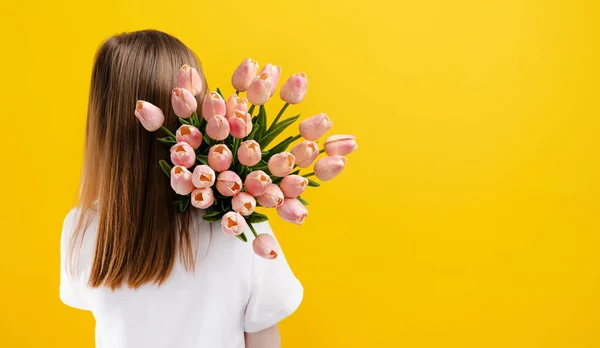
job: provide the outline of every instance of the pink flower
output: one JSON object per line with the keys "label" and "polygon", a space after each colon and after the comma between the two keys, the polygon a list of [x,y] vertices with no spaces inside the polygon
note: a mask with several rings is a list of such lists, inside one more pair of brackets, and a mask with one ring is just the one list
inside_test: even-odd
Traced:
{"label": "pink flower", "polygon": [[347,161],[346,157],[338,155],[334,155],[332,156],[326,157],[319,160],[315,163],[314,170],[315,174],[320,180],[325,181],[332,179],[340,173],[343,169]]}
{"label": "pink flower", "polygon": [[286,198],[283,204],[277,208],[277,213],[283,220],[299,225],[303,223],[308,214],[307,209],[295,198]]}
{"label": "pink flower", "polygon": [[256,254],[261,257],[267,259],[276,259],[278,255],[279,248],[277,243],[274,237],[268,234],[259,234],[254,240],[252,244],[253,249]]}
{"label": "pink flower", "polygon": [[152,132],[157,130],[163,125],[165,118],[163,113],[161,109],[152,104],[145,101],[138,100],[136,104],[135,115],[145,129]]}
{"label": "pink flower", "polygon": [[280,187],[286,198],[295,198],[302,194],[305,190],[308,184],[308,179],[304,177],[297,175],[290,175],[283,178],[280,184]]}
{"label": "pink flower", "polygon": [[299,126],[300,134],[306,139],[312,141],[316,141],[326,132],[333,127],[333,123],[328,117],[325,113],[321,113],[314,116],[308,118],[301,122]]}
{"label": "pink flower", "polygon": [[232,77],[232,85],[236,91],[243,92],[247,90],[257,73],[259,66],[257,62],[247,57],[236,69]]}
{"label": "pink flower", "polygon": [[200,131],[196,127],[189,125],[183,125],[176,131],[176,138],[177,142],[185,142],[189,144],[193,149],[197,149],[200,145],[202,141],[202,135]]}
{"label": "pink flower", "polygon": [[182,166],[186,168],[190,168],[194,165],[196,160],[196,156],[194,150],[188,143],[183,142],[179,142],[173,146],[170,150],[170,154],[171,162],[176,165]]}
{"label": "pink flower", "polygon": [[176,115],[182,118],[186,119],[190,117],[197,109],[197,101],[195,97],[188,90],[180,88],[174,88],[172,91],[172,96],[171,100],[173,109]]}
{"label": "pink flower", "polygon": [[297,144],[292,148],[290,152],[294,155],[296,161],[296,165],[302,168],[306,168],[310,166],[317,157],[319,155],[319,151],[317,143],[310,141],[306,140]]}
{"label": "pink flower", "polygon": [[282,87],[280,91],[280,98],[287,103],[292,104],[297,104],[303,101],[305,97],[308,85],[306,73],[298,73],[291,76],[285,83]]}
{"label": "pink flower", "polygon": [[251,122],[251,117],[249,113],[242,111],[238,110],[234,110],[233,115],[229,119],[229,125],[231,134],[233,137],[241,139],[249,135],[251,131],[253,126]]}
{"label": "pink flower", "polygon": [[269,74],[263,73],[258,76],[254,78],[248,89],[247,94],[247,99],[254,105],[262,105],[266,103],[269,99],[271,95],[272,84],[272,80]]}
{"label": "pink flower", "polygon": [[246,112],[248,111],[248,101],[246,98],[240,97],[235,94],[232,94],[227,101],[226,106],[226,118],[229,119],[233,114],[234,110],[239,110],[245,113]]}
{"label": "pink flower", "polygon": [[257,170],[252,172],[247,175],[244,184],[246,189],[248,193],[252,194],[254,196],[259,196],[264,194],[269,186],[272,182],[271,178],[264,172],[260,170]]}
{"label": "pink flower", "polygon": [[202,114],[205,120],[209,121],[212,117],[216,115],[220,115],[225,116],[226,112],[226,105],[224,100],[217,92],[211,91],[205,95],[202,106]]}
{"label": "pink flower", "polygon": [[247,225],[247,224],[243,216],[236,212],[231,211],[227,213],[222,217],[221,226],[222,230],[225,234],[229,235],[234,236],[241,234]]}
{"label": "pink flower", "polygon": [[271,63],[267,63],[260,72],[259,75],[264,73],[268,74],[271,78],[271,88],[270,97],[275,93],[279,79],[280,78],[282,69],[281,66],[276,66],[271,64]]}
{"label": "pink flower", "polygon": [[202,93],[202,80],[197,70],[187,65],[183,65],[180,69],[177,76],[177,87],[185,89],[192,93],[192,95],[197,96]]}
{"label": "pink flower", "polygon": [[171,170],[170,174],[170,178],[171,186],[176,193],[180,195],[186,195],[192,192],[194,188],[191,178],[193,174],[187,169],[185,167],[176,165]]}
{"label": "pink flower", "polygon": [[248,216],[253,213],[256,205],[256,200],[251,194],[244,192],[240,192],[232,198],[232,206],[233,210],[239,213],[244,216]]}
{"label": "pink flower", "polygon": [[207,135],[212,139],[217,140],[222,140],[226,139],[230,132],[230,127],[229,123],[225,117],[221,115],[215,115],[207,122],[206,131]]}
{"label": "pink flower", "polygon": [[358,148],[355,138],[355,136],[349,135],[335,135],[328,137],[324,144],[325,151],[329,156],[336,155],[346,156],[354,151]]}
{"label": "pink flower", "polygon": [[283,152],[275,155],[270,158],[268,162],[268,168],[272,174],[279,177],[283,177],[290,174],[293,170],[295,163],[295,156],[288,152]]}
{"label": "pink flower", "polygon": [[230,197],[234,196],[240,192],[242,188],[242,182],[240,177],[234,172],[229,170],[223,172],[219,174],[216,181],[216,185],[217,189],[222,195]]}
{"label": "pink flower", "polygon": [[218,172],[223,172],[227,170],[231,165],[233,156],[231,151],[226,145],[222,144],[218,144],[213,146],[209,149],[208,162],[211,168]]}
{"label": "pink flower", "polygon": [[281,191],[280,187],[275,184],[270,183],[267,187],[264,193],[256,198],[260,205],[267,208],[274,208],[278,207],[283,204],[284,198],[283,192]]}
{"label": "pink flower", "polygon": [[197,165],[194,169],[192,176],[192,181],[195,187],[200,188],[206,188],[210,187],[214,184],[216,179],[216,175],[213,169],[206,165]]}
{"label": "pink flower", "polygon": [[208,188],[197,188],[192,191],[191,196],[191,204],[195,207],[201,209],[206,209],[213,205],[214,201],[215,201],[213,191],[211,188],[207,187]]}
{"label": "pink flower", "polygon": [[255,140],[248,140],[241,143],[237,153],[238,159],[242,164],[246,166],[251,167],[257,164],[261,160],[262,154],[260,146]]}

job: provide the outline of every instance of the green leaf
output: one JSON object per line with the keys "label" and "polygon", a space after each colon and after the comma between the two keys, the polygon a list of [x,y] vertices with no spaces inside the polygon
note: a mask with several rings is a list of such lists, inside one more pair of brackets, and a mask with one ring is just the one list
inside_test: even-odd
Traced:
{"label": "green leaf", "polygon": [[219,95],[225,100],[224,96],[221,91],[220,88],[217,87],[216,90]]}
{"label": "green leaf", "polygon": [[260,143],[261,148],[265,148],[279,135],[287,128],[297,120],[301,115],[297,115],[292,117],[291,117],[280,122],[274,127],[263,135],[261,139],[259,145]]}
{"label": "green leaf", "polygon": [[188,195],[184,196],[179,196],[179,208],[181,212],[185,212],[189,206],[190,202],[190,196]]}
{"label": "green leaf", "polygon": [[159,159],[159,164],[164,173],[169,177],[171,176],[170,172],[172,168],[166,161],[161,159],[160,161]]}
{"label": "green leaf", "polygon": [[251,133],[244,139],[249,140],[255,139],[254,138],[256,134],[260,128],[260,125],[256,124],[253,124],[253,127]]}
{"label": "green leaf", "polygon": [[226,214],[222,211],[217,209],[217,210],[207,213],[202,216],[203,220],[207,221],[208,222],[213,222],[221,220],[223,215]]}
{"label": "green leaf", "polygon": [[270,153],[267,155],[263,156],[266,160],[270,159],[271,156],[275,154],[285,151],[290,144],[295,140],[294,137],[290,136],[289,137],[285,139],[277,145],[268,151]]}
{"label": "green leaf", "polygon": [[222,211],[226,212],[230,210],[231,210],[231,200],[228,196],[228,198],[221,200],[220,203]]}
{"label": "green leaf", "polygon": [[199,162],[200,161],[202,164],[207,165],[208,165],[208,156],[204,155],[199,155],[197,156],[196,156]]}
{"label": "green leaf", "polygon": [[317,182],[307,178],[308,182],[308,186],[315,187],[320,187],[320,183]]}
{"label": "green leaf", "polygon": [[[252,115],[255,109],[256,105],[252,105],[249,109],[248,112],[251,116]],[[253,124],[254,122],[254,117],[253,119]]]}
{"label": "green leaf", "polygon": [[170,147],[175,144],[176,144],[176,140],[171,138],[172,137],[164,137],[162,138],[157,138],[157,140],[163,144],[168,146]]}
{"label": "green leaf", "polygon": [[247,222],[250,223],[260,223],[268,220],[268,216],[265,215],[257,212],[255,210],[250,216],[246,217]]}
{"label": "green leaf", "polygon": [[262,139],[262,138],[266,132],[266,130],[267,124],[266,126],[267,120],[266,109],[264,105],[260,105],[258,118],[257,122],[260,126],[259,131],[257,134],[257,139]]}
{"label": "green leaf", "polygon": [[240,239],[241,241],[246,242],[248,241],[246,236],[244,232],[240,233],[242,234],[236,235],[236,238]]}
{"label": "green leaf", "polygon": [[203,138],[204,142],[210,146],[214,145],[213,144],[213,140],[209,137],[207,135],[203,135]]}
{"label": "green leaf", "polygon": [[305,206],[309,205],[310,204],[299,196],[297,198],[298,202],[299,201]]}
{"label": "green leaf", "polygon": [[299,174],[300,170],[297,170],[293,172],[289,175],[295,175]]}
{"label": "green leaf", "polygon": [[189,123],[187,120],[180,117],[178,117],[179,122],[183,125],[190,125],[190,121]]}

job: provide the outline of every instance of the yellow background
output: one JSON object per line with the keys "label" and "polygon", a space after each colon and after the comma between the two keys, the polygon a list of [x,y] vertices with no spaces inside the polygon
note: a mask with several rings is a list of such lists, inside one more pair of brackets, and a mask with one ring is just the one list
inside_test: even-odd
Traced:
{"label": "yellow background", "polygon": [[[340,177],[305,195],[312,208],[306,224],[300,228],[272,219],[273,225],[295,271],[305,286],[305,300],[297,313],[281,324],[284,347],[554,347],[575,348],[600,347],[600,229],[599,100],[598,7],[594,1],[543,0],[457,1],[316,1],[127,1],[6,1],[1,5],[0,106],[1,185],[0,284],[0,347],[93,347],[93,315],[65,307],[58,299],[59,258],[58,247],[62,219],[75,201],[81,162],[84,123],[92,59],[99,42],[114,33],[149,28],[164,30],[180,38],[200,55],[210,84],[231,93],[230,73],[245,56],[282,65],[285,77],[294,72],[306,71],[310,86],[306,102],[290,109],[308,114],[326,111],[335,121],[334,133],[356,133],[361,148],[350,156],[347,170]],[[282,104],[278,100],[269,105],[271,114]]]}

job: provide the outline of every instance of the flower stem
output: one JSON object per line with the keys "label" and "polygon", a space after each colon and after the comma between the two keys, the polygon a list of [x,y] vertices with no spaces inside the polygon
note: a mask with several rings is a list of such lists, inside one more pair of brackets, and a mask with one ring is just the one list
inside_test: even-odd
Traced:
{"label": "flower stem", "polygon": [[255,237],[258,237],[258,235],[252,224],[253,223],[249,223],[248,221],[248,225],[252,232]]}
{"label": "flower stem", "polygon": [[255,109],[256,105],[253,105],[249,108],[248,113],[252,116],[253,113]]}
{"label": "flower stem", "polygon": [[163,126],[162,125],[160,129],[166,133],[166,134],[175,139],[176,138],[175,136],[170,130]]}
{"label": "flower stem", "polygon": [[315,172],[312,172],[307,174],[301,175],[306,178],[307,178],[311,176],[315,175]]}
{"label": "flower stem", "polygon": [[239,96],[239,93],[241,93],[237,90],[236,89],[235,94]]}
{"label": "flower stem", "polygon": [[325,152],[325,149],[321,149],[319,152],[319,154],[321,154]]}
{"label": "flower stem", "polygon": [[281,109],[276,117],[273,121],[268,129],[267,133],[271,131],[277,123],[289,105],[289,103],[285,103],[283,107]]}
{"label": "flower stem", "polygon": [[301,134],[299,134],[295,136],[291,139],[291,143],[292,142],[296,140],[301,138]]}

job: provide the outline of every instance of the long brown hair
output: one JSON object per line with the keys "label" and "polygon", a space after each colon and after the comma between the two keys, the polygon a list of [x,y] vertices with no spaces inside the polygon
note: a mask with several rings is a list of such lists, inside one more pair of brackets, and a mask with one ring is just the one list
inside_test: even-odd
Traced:
{"label": "long brown hair", "polygon": [[[93,214],[98,214],[98,230],[95,251],[89,282],[92,287],[106,286],[116,289],[126,284],[133,289],[147,283],[163,283],[171,272],[178,252],[187,270],[193,269],[195,259],[190,234],[190,213],[181,214],[173,203],[177,198],[170,186],[169,178],[159,168],[159,159],[169,158],[169,149],[157,141],[158,132],[151,133],[142,128],[134,115],[136,100],[145,100],[161,108],[165,116],[165,127],[175,129],[179,123],[170,105],[171,91],[176,85],[178,71],[184,63],[195,68],[201,73],[205,92],[207,88],[199,61],[193,52],[175,37],[155,30],[146,30],[112,36],[100,46],[96,54],[91,81],[86,131],[84,159],[79,198],[80,217],[71,244],[73,252],[77,240],[82,238]],[[197,96],[200,105],[204,94]]]}

